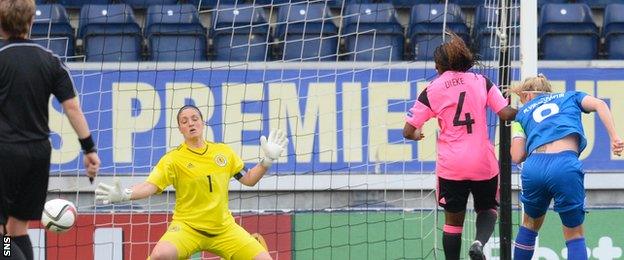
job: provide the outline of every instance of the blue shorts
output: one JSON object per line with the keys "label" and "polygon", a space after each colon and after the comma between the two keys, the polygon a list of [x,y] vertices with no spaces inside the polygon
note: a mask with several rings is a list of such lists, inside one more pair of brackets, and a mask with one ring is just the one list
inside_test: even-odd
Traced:
{"label": "blue shorts", "polygon": [[563,152],[550,154],[544,153],[531,153],[524,164],[521,175],[522,185],[522,191],[521,200],[524,205],[525,213],[534,218],[539,218],[545,214],[549,206],[551,199],[554,199],[554,210],[559,213],[563,224],[567,227],[575,227],[583,223],[585,213],[584,208],[585,194],[583,180],[584,182],[584,174],[582,170],[582,164],[578,158],[577,152],[572,151],[565,151]]}

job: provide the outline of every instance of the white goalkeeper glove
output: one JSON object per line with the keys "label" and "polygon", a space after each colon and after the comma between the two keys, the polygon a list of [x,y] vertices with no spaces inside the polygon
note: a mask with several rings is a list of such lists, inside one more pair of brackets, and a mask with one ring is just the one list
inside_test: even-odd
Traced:
{"label": "white goalkeeper glove", "polygon": [[129,188],[122,190],[119,179],[115,178],[112,185],[110,185],[100,182],[97,187],[95,191],[96,196],[96,200],[102,201],[103,204],[122,202],[129,201],[133,190]]}
{"label": "white goalkeeper glove", "polygon": [[286,138],[286,134],[280,129],[276,130],[273,130],[270,132],[268,140],[265,136],[261,136],[260,139],[261,148],[264,154],[264,156],[259,163],[265,167],[270,167],[275,160],[277,160],[282,153],[286,148],[289,142],[290,141]]}

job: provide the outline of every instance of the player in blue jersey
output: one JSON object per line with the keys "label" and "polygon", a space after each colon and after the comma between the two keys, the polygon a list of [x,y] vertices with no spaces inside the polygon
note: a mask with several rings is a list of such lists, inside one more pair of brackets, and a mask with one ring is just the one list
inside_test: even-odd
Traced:
{"label": "player in blue jersey", "polygon": [[569,260],[588,259],[583,231],[585,191],[584,193],[582,164],[578,157],[587,145],[581,121],[581,113],[596,112],[607,130],[611,141],[611,149],[614,154],[620,156],[624,148],[624,144],[616,132],[612,116],[608,106],[605,102],[582,92],[572,91],[561,93],[551,93],[551,86],[543,74],[529,79],[511,89],[517,94],[524,106],[520,108],[516,116],[516,121],[512,126],[512,135],[511,156],[514,163],[524,162],[521,175],[522,185],[522,200],[525,212],[522,224],[516,238],[514,256],[515,260],[532,259],[536,238],[550,203],[554,198],[554,210],[559,213],[563,226]]}

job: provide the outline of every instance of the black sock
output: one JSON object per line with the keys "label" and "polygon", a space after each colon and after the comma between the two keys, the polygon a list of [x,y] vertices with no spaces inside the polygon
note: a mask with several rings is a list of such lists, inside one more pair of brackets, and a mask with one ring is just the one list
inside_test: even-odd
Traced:
{"label": "black sock", "polygon": [[21,250],[27,260],[33,260],[33,250],[32,245],[30,239],[28,235],[23,235],[21,236],[16,236],[12,238],[15,243]]}
{"label": "black sock", "polygon": [[486,244],[493,232],[495,227],[497,216],[497,212],[493,209],[485,210],[481,211],[477,214],[476,221],[476,234],[475,239],[481,242],[482,246]]}
{"label": "black sock", "polygon": [[446,259],[447,260],[456,260],[460,259],[461,241],[462,234],[460,233],[451,233],[443,232],[443,247]]}

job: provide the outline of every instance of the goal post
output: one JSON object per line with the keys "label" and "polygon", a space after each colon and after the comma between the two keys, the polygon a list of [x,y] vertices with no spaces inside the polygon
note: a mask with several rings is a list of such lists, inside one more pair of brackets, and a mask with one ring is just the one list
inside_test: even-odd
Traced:
{"label": "goal post", "polygon": [[[499,76],[499,83],[502,89],[508,89],[513,81],[520,81],[525,78],[537,75],[538,67],[537,32],[538,22],[537,1],[500,0],[499,5],[500,9],[499,18],[499,24],[500,32],[506,37],[500,43]],[[499,150],[500,166],[501,170],[500,179],[500,214],[499,218],[500,244],[500,259],[511,259],[513,243],[513,223],[512,218],[514,207],[512,203],[512,168],[509,150],[510,150],[511,131],[508,122],[501,120],[499,134],[501,139]],[[514,47],[517,43],[521,57],[512,57],[510,49]],[[514,12],[510,12],[515,8],[519,8],[519,24],[513,24],[516,17],[513,17]],[[511,42],[513,34],[519,34],[519,43]],[[514,60],[519,60],[519,68],[512,64]],[[504,92],[508,98],[512,98],[509,92]],[[519,69],[519,74],[513,71]]]}
{"label": "goal post", "polygon": [[[511,259],[512,230],[512,215],[511,166],[511,157],[509,152],[510,148],[511,131],[508,122],[501,119],[499,125],[499,131],[500,141],[499,145],[500,185],[500,209],[499,222],[500,244],[500,259]],[[498,21],[499,24],[500,40],[499,68],[498,73],[499,86],[503,89],[509,89],[511,82],[511,52],[509,46],[511,36],[514,32],[511,25],[512,17],[508,7],[511,7],[513,0],[501,0]],[[503,91],[508,98],[510,93],[507,91]]]}

